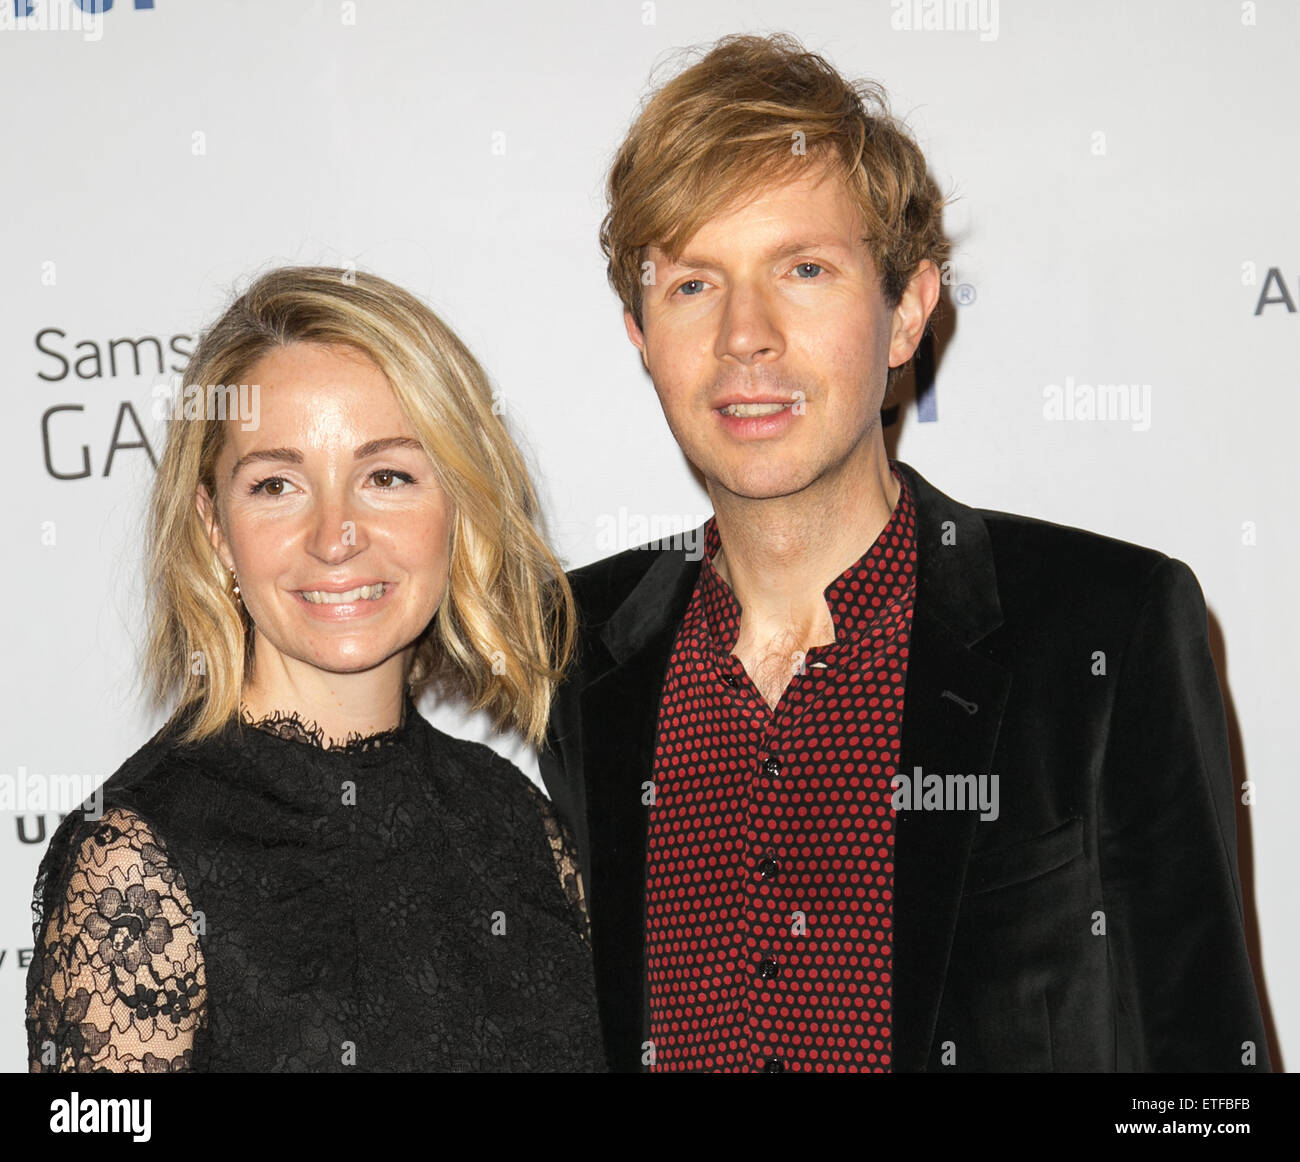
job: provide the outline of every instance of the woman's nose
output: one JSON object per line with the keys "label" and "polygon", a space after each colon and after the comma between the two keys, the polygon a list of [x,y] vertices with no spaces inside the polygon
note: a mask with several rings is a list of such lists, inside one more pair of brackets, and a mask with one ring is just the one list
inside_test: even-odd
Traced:
{"label": "woman's nose", "polygon": [[312,514],[313,525],[310,540],[310,550],[320,559],[330,561],[345,560],[356,552],[362,541],[363,533],[354,507],[346,496],[336,495],[321,495]]}

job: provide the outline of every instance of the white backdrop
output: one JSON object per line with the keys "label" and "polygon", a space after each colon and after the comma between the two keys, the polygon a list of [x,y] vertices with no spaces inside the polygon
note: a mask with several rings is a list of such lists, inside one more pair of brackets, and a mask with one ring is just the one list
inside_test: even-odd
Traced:
{"label": "white backdrop", "polygon": [[[460,3],[408,0],[106,0],[97,22],[49,0],[0,0],[3,208],[0,229],[0,380],[6,401],[0,483],[13,500],[5,545],[0,782],[104,779],[160,725],[133,695],[141,634],[142,507],[163,425],[151,415],[153,385],[182,367],[193,337],[252,273],[282,263],[357,264],[418,292],[458,331],[488,369],[536,469],[558,551],[573,566],[638,541],[636,522],[658,517],[694,525],[710,511],[671,438],[608,288],[596,240],[606,167],[658,63],[675,49],[737,31],[791,31],[849,75],[880,79],[921,142],[940,184],[959,195],[946,220],[956,242],[949,295],[953,326],[931,399],[934,419],[908,407],[897,430],[897,454],[958,500],[1074,524],[1162,549],[1192,565],[1210,606],[1239,768],[1256,801],[1239,809],[1249,920],[1267,984],[1276,1062],[1300,1043],[1300,940],[1296,928],[1294,721],[1300,639],[1292,588],[1300,563],[1294,524],[1300,278],[1294,64],[1300,9],[1292,0],[1127,0],[938,4],[925,0]],[[0,814],[0,1070],[26,1068],[22,1013],[32,876],[57,813],[16,807]],[[1138,420],[1049,420],[1044,390],[1074,384],[1134,384],[1150,407]],[[426,704],[423,712],[449,732],[488,739],[484,724]],[[489,740],[536,778],[536,762],[511,738]],[[163,376],[152,345],[109,344],[153,336],[166,351]]]}

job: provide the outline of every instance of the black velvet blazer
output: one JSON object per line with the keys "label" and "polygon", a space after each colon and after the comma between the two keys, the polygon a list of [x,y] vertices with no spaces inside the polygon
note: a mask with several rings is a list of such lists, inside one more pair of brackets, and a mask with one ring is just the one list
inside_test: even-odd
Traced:
{"label": "black velvet blazer", "polygon": [[[1197,581],[1187,566],[1150,549],[1021,516],[978,510],[956,503],[900,462],[917,504],[918,580],[905,693],[899,772],[998,775],[999,809],[995,820],[970,810],[899,810],[895,830],[893,1059],[895,1071],[1267,1071],[1267,1048],[1244,938],[1235,826],[1235,796],[1223,706],[1207,640],[1207,612]],[[603,1036],[612,1069],[643,1070],[649,1039],[644,934],[648,796],[658,712],[667,662],[700,568],[683,550],[631,549],[571,573],[581,613],[580,657],[555,705],[540,768],[553,800],[578,842],[586,887]]]}

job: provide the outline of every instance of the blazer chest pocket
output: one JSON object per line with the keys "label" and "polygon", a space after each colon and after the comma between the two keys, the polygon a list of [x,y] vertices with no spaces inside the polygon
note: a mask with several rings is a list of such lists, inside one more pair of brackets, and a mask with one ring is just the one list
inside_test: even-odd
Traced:
{"label": "blazer chest pocket", "polygon": [[1083,821],[1076,816],[1046,834],[1004,848],[972,855],[968,865],[965,894],[971,896],[1035,879],[1071,862],[1083,854]]}

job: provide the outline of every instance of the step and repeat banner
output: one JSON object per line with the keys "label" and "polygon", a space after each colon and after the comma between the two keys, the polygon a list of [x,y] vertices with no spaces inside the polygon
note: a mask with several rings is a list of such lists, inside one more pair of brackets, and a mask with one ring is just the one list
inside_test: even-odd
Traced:
{"label": "step and repeat banner", "polygon": [[[937,361],[904,386],[888,427],[890,450],[951,496],[979,507],[1022,512],[1155,547],[1190,564],[1204,589],[1232,735],[1247,920],[1279,1066],[1300,1050],[1300,943],[1295,922],[1297,784],[1293,743],[1300,626],[1295,614],[1300,246],[1294,68],[1300,9],[1292,0],[970,0],[832,0],[509,2],[483,5],[399,0],[0,0],[1,142],[0,385],[5,401],[0,487],[10,497],[3,569],[3,728],[0,744],[0,1070],[26,1069],[22,993],[31,946],[30,889],[46,840],[62,816],[146,741],[163,719],[139,694],[146,497],[162,446],[166,394],[204,327],[254,275],[282,264],[327,264],[375,272],[422,296],[480,358],[536,477],[553,545],[570,566],[700,524],[711,508],[671,437],[606,279],[597,239],[606,169],[650,84],[680,68],[680,50],[735,32],[791,32],[847,75],[880,81],[952,199],[944,220],[955,247],[944,277]],[[537,778],[529,749],[455,707],[424,703],[420,709],[447,732],[487,741]]]}

